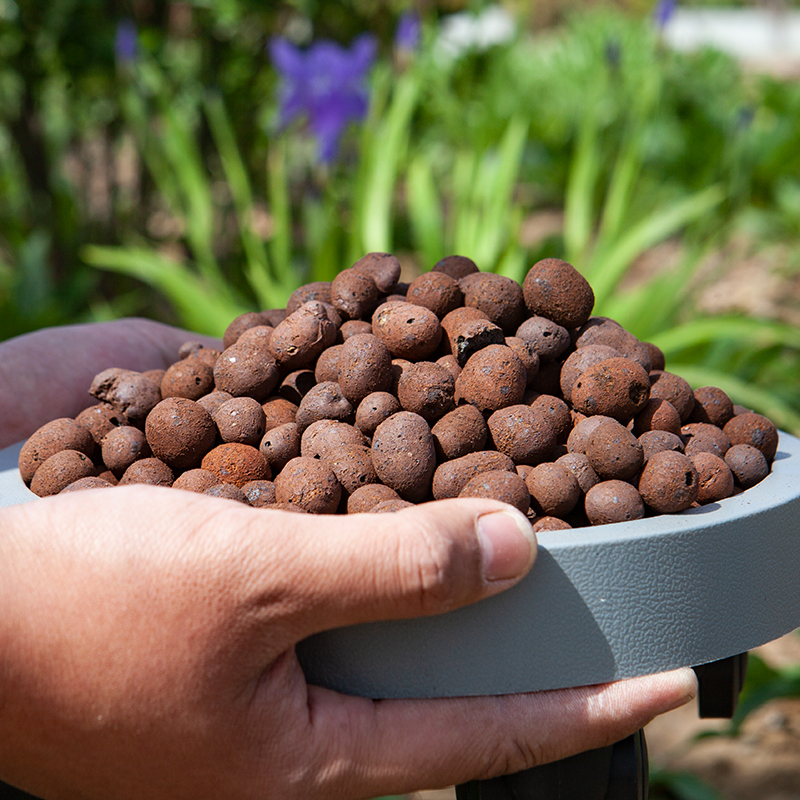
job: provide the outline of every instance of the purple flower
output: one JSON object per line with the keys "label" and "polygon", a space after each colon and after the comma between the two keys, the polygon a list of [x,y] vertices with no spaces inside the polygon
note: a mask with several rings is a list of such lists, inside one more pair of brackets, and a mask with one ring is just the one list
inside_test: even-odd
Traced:
{"label": "purple flower", "polygon": [[412,52],[416,50],[419,44],[421,33],[421,22],[419,16],[416,12],[410,11],[401,15],[395,33],[394,44],[397,49],[403,51]]}
{"label": "purple flower", "polygon": [[129,19],[123,19],[118,22],[116,30],[114,47],[117,60],[120,64],[130,64],[136,60],[138,53],[138,31],[134,22]]}
{"label": "purple flower", "polygon": [[299,117],[306,117],[318,144],[320,162],[329,163],[337,155],[340,138],[349,122],[362,120],[367,113],[369,96],[366,78],[375,59],[376,45],[375,38],[365,33],[354,40],[349,49],[329,40],[320,40],[304,51],[282,38],[273,39],[269,46],[272,62],[281,76],[280,93],[280,122],[283,127]]}
{"label": "purple flower", "polygon": [[677,0],[659,0],[653,13],[653,18],[656,25],[659,30],[663,30],[669,22],[673,15],[677,7]]}

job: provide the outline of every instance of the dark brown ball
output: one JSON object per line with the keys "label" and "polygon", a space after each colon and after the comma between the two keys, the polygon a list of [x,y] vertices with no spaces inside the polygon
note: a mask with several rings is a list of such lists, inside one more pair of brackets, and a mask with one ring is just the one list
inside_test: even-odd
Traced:
{"label": "dark brown ball", "polygon": [[599,482],[587,492],[585,500],[585,511],[592,525],[597,525],[636,520],[644,517],[644,503],[640,494],[634,486],[624,481],[614,480]]}
{"label": "dark brown ball", "polygon": [[243,344],[237,343],[225,350],[219,357],[213,370],[215,384],[218,390],[226,391],[234,397],[247,396],[263,402],[278,385],[280,378],[277,362],[266,350],[247,343]]}
{"label": "dark brown ball", "polygon": [[394,513],[413,506],[414,504],[408,501],[401,499],[390,499],[378,502],[370,511],[370,513],[378,514],[389,513]]}
{"label": "dark brown ball", "polygon": [[132,463],[141,458],[150,457],[151,451],[144,433],[140,429],[130,426],[123,426],[113,429],[105,436],[101,443],[102,459],[105,465],[115,476],[120,477]]}
{"label": "dark brown ball", "polygon": [[577,504],[581,496],[580,486],[571,471],[565,465],[552,462],[536,465],[527,476],[525,482],[531,496],[531,505],[537,515],[563,517],[570,513]]}
{"label": "dark brown ball", "polygon": [[214,373],[212,368],[198,359],[190,357],[172,364],[166,371],[161,383],[161,398],[176,397],[184,397],[191,400],[196,400],[212,391],[214,387]]}
{"label": "dark brown ball", "polygon": [[527,341],[515,336],[510,336],[505,338],[503,343],[512,349],[525,367],[527,379],[526,383],[529,387],[539,371],[540,365],[539,357],[534,348],[531,342]]}
{"label": "dark brown ball", "polygon": [[213,486],[218,485],[219,481],[218,477],[210,471],[199,468],[195,468],[187,471],[178,476],[172,484],[173,488],[180,489],[197,493],[202,493]]}
{"label": "dark brown ball", "polygon": [[267,317],[260,312],[247,312],[235,318],[228,326],[223,336],[223,348],[226,349],[236,343],[243,332],[248,329],[269,324]]}
{"label": "dark brown ball", "polygon": [[329,452],[323,461],[334,473],[344,492],[348,495],[365,485],[378,483],[378,477],[372,460],[370,447],[356,445],[343,448],[337,451]]}
{"label": "dark brown ball", "polygon": [[373,334],[363,334],[350,337],[343,343],[339,358],[338,382],[344,396],[356,407],[366,396],[374,392],[386,392],[392,386],[392,357],[388,347],[383,341]]}
{"label": "dark brown ball", "polygon": [[572,387],[572,400],[574,408],[587,416],[598,415],[610,416],[625,424],[644,408],[650,396],[650,384],[647,374],[641,366],[627,358],[611,358],[585,369]]}
{"label": "dark brown ball", "polygon": [[336,381],[338,380],[340,356],[341,357],[342,344],[337,344],[328,348],[321,353],[318,358],[315,367],[314,372],[317,383]]}
{"label": "dark brown ball", "polygon": [[142,484],[169,487],[173,485],[175,477],[170,467],[158,458],[152,457],[139,460],[133,463],[123,475],[119,482],[119,486],[137,484]]}
{"label": "dark brown ball", "polygon": [[280,367],[288,372],[311,365],[324,350],[334,344],[336,336],[336,327],[330,320],[325,306],[319,302],[314,301],[305,303],[276,327],[270,339],[269,349],[272,356]]}
{"label": "dark brown ball", "polygon": [[[18,462],[21,478],[29,486],[36,471],[45,461],[58,452],[66,450],[81,452],[91,458],[95,452],[96,444],[90,430],[78,421],[67,418],[60,418],[47,423],[34,432],[21,448]],[[104,421],[106,417],[105,412],[98,412]]]}
{"label": "dark brown ball", "polygon": [[117,411],[126,415],[133,424],[141,422],[162,398],[159,387],[139,372],[115,368],[111,368],[100,373],[93,379],[89,392],[92,396],[111,405]]}
{"label": "dark brown ball", "polygon": [[210,414],[199,403],[183,398],[167,398],[159,403],[148,416],[145,427],[147,440],[154,455],[174,470],[182,471],[199,466],[202,459],[215,444],[217,429]]}
{"label": "dark brown ball", "polygon": [[469,481],[478,474],[495,470],[502,470],[516,473],[514,462],[506,455],[496,451],[479,451],[448,461],[436,468],[433,478],[432,490],[434,498],[438,500],[457,497]]}
{"label": "dark brown ball", "polygon": [[439,261],[432,267],[432,271],[442,272],[455,280],[458,280],[471,274],[478,273],[479,269],[473,260],[467,257],[456,255],[452,255],[444,258]]}
{"label": "dark brown ball", "polygon": [[314,372],[308,369],[303,369],[291,372],[284,377],[278,388],[278,394],[285,399],[298,406],[303,398],[317,382]]}
{"label": "dark brown ball", "polygon": [[584,494],[595,485],[600,482],[600,478],[593,468],[587,456],[583,453],[568,453],[559,457],[555,462],[567,468],[576,479],[581,490]]}
{"label": "dark brown ball", "polygon": [[686,423],[691,415],[695,401],[693,391],[688,383],[681,377],[665,371],[651,371],[650,376],[650,397],[665,399],[672,404],[678,412],[682,423]]}
{"label": "dark brown ball", "polygon": [[592,433],[585,453],[592,467],[602,480],[632,480],[644,464],[643,448],[635,436],[621,424],[612,419],[605,421],[596,427]]}
{"label": "dark brown ball", "polygon": [[219,483],[204,490],[202,494],[223,499],[230,500],[244,504],[249,506],[249,502],[244,492],[237,486],[227,483]]}
{"label": "dark brown ball", "polygon": [[438,271],[432,271],[421,275],[410,284],[406,297],[408,302],[428,308],[440,319],[463,304],[463,294],[457,282],[445,273]]}
{"label": "dark brown ball", "polygon": [[440,461],[455,459],[467,454],[477,452],[485,449],[489,433],[487,424],[482,414],[475,406],[467,404],[458,407],[444,416],[435,423],[431,430],[434,440],[437,456]]}
{"label": "dark brown ball", "polygon": [[571,524],[557,517],[546,516],[536,519],[532,526],[533,532],[535,533],[552,531],[567,530],[573,529]]}
{"label": "dark brown ball", "polygon": [[301,431],[317,420],[326,419],[332,419],[347,422],[354,422],[354,410],[352,405],[343,394],[340,385],[335,382],[323,382],[316,385],[305,395],[298,408],[295,420]]}
{"label": "dark brown ball", "polygon": [[555,433],[557,444],[565,444],[572,429],[572,422],[569,407],[562,399],[550,394],[540,394],[530,403],[531,409],[538,413],[542,413]]}
{"label": "dark brown ball", "polygon": [[339,339],[342,343],[352,336],[363,334],[372,334],[372,327],[371,323],[365,320],[348,320],[343,323],[339,329]]}
{"label": "dark brown ball", "polygon": [[397,286],[400,277],[401,267],[399,260],[392,254],[377,252],[371,252],[360,259],[350,268],[355,272],[371,276],[381,294],[389,294],[394,291]]}
{"label": "dark brown ball", "polygon": [[74,481],[61,490],[60,494],[90,489],[101,488],[111,488],[115,485],[98,476],[88,476]]}
{"label": "dark brown ball", "polygon": [[261,441],[266,429],[266,418],[261,404],[253,398],[245,397],[238,397],[227,401],[218,408],[213,418],[223,442],[245,444],[257,447]]}
{"label": "dark brown ball", "polygon": [[461,491],[458,496],[463,497],[489,498],[512,505],[524,514],[528,512],[530,505],[530,495],[524,480],[516,473],[503,470],[495,470],[479,474],[472,478]]}
{"label": "dark brown ball", "polygon": [[[241,334],[235,343],[242,344],[248,344],[263,349],[268,350],[271,337],[274,328],[266,325],[260,325],[248,329]],[[213,368],[216,362],[216,357],[212,361],[209,357],[206,362]],[[204,353],[210,351],[202,350],[197,354],[197,358],[202,359]],[[217,359],[221,352],[213,351],[217,353]]]}
{"label": "dark brown ball", "polygon": [[249,481],[258,480],[269,480],[272,476],[270,466],[264,455],[256,448],[248,445],[233,443],[227,443],[218,446],[208,452],[203,458],[201,464],[202,468],[211,472],[217,476],[220,483],[231,483],[240,487]]}
{"label": "dark brown ball", "polygon": [[708,452],[699,452],[691,457],[698,474],[698,491],[697,502],[701,504],[716,502],[732,495],[734,488],[734,477],[731,470],[722,458]]}
{"label": "dark brown ball", "polygon": [[575,346],[578,350],[587,345],[598,344],[609,346],[617,350],[620,357],[628,358],[636,362],[647,372],[651,371],[652,365],[649,347],[623,328],[619,323],[604,317],[592,317],[582,326],[578,330],[575,335]]}
{"label": "dark brown ball", "polygon": [[450,373],[443,367],[435,363],[422,361],[412,365],[403,373],[398,382],[397,397],[404,410],[418,414],[430,423],[439,419],[454,408],[455,381]]}
{"label": "dark brown ball", "polygon": [[724,427],[724,432],[730,440],[732,445],[746,444],[756,448],[762,452],[768,463],[773,461],[777,450],[778,442],[778,432],[776,427],[768,418],[753,412],[735,415]]}
{"label": "dark brown ball", "polygon": [[516,464],[537,464],[550,459],[557,443],[556,432],[545,410],[524,405],[514,405],[496,411],[488,419],[487,423],[494,445],[498,451],[508,456]]}
{"label": "dark brown ball", "polygon": [[252,507],[261,508],[271,505],[276,502],[276,489],[273,481],[263,480],[258,480],[245,483],[241,488],[249,503]]}
{"label": "dark brown ball", "polygon": [[271,397],[261,405],[265,415],[265,430],[267,431],[290,422],[295,422],[298,406],[292,402],[280,397]]}
{"label": "dark brown ball", "polygon": [[442,328],[436,315],[427,308],[409,303],[391,303],[383,306],[376,311],[372,321],[373,332],[389,349],[393,357],[407,359],[411,361],[425,360],[436,352],[442,337]]}
{"label": "dark brown ball", "polygon": [[514,351],[504,345],[489,345],[471,356],[456,381],[456,402],[467,402],[473,404],[483,412],[493,412],[506,407],[520,404],[525,390],[527,378],[524,367]]}
{"label": "dark brown ball", "polygon": [[638,484],[639,491],[645,503],[659,513],[673,513],[682,511],[688,508],[697,500],[699,488],[699,478],[697,470],[689,456],[671,451],[664,451],[650,457],[642,472]]}
{"label": "dark brown ball", "polygon": [[266,458],[270,466],[272,474],[278,474],[288,462],[300,455],[300,446],[301,436],[299,428],[295,422],[290,422],[272,428],[265,434],[259,446],[259,450]]}
{"label": "dark brown ball", "polygon": [[166,369],[154,369],[150,370],[147,370],[142,373],[145,377],[152,381],[155,385],[160,386],[163,379],[166,373]]}
{"label": "dark brown ball", "polygon": [[357,489],[348,497],[347,504],[347,514],[360,513],[368,513],[379,503],[388,500],[400,500],[399,496],[392,488],[380,483],[367,484]]}
{"label": "dark brown ball", "polygon": [[302,433],[300,447],[300,456],[324,459],[334,457],[339,452],[345,449],[367,445],[367,439],[359,429],[346,423],[334,420],[324,419],[313,423]]}
{"label": "dark brown ball", "polygon": [[84,453],[74,450],[62,450],[53,454],[42,463],[36,471],[31,481],[30,488],[33,493],[40,497],[50,496],[58,493],[71,484],[82,478],[93,477],[97,475],[97,470],[91,459]]}
{"label": "dark brown ball", "polygon": [[[111,430],[116,427],[130,424],[127,416],[122,414],[106,403],[99,403],[82,410],[74,420],[88,429],[96,444],[99,444],[103,437]],[[71,447],[83,452],[81,447]]]}
{"label": "dark brown ball", "polygon": [[462,285],[465,306],[478,308],[486,313],[491,321],[500,327],[506,335],[512,335],[522,322],[525,316],[525,306],[522,289],[515,281],[510,278],[492,273],[481,273],[466,285]]}
{"label": "dark brown ball", "polygon": [[732,443],[727,435],[718,427],[709,423],[689,423],[681,428],[681,437],[684,443],[684,451],[686,455],[691,457],[700,452],[710,452],[722,459]]}
{"label": "dark brown ball", "polygon": [[735,444],[726,452],[724,460],[734,475],[735,483],[743,489],[748,489],[760,482],[769,474],[769,463],[761,450],[748,444]]}
{"label": "dark brown ball", "polygon": [[676,435],[681,435],[681,423],[680,416],[674,406],[666,400],[652,396],[643,408],[633,419],[633,433],[638,436],[649,430],[660,430],[667,431]]}
{"label": "dark brown ball", "polygon": [[639,441],[643,448],[644,460],[647,461],[649,457],[658,452],[662,452],[668,450],[683,453],[684,449],[683,440],[678,436],[666,431],[647,431],[638,437]]}
{"label": "dark brown ball", "polygon": [[286,314],[283,319],[292,314],[305,304],[309,302],[317,302],[330,304],[332,302],[331,281],[316,281],[304,285],[295,290],[290,296],[286,308]]}
{"label": "dark brown ball", "polygon": [[549,319],[541,316],[532,316],[520,324],[516,331],[517,337],[529,342],[542,361],[556,361],[566,354],[571,345],[571,338],[568,330]]}
{"label": "dark brown ball", "polygon": [[205,408],[213,418],[214,415],[219,407],[229,400],[233,399],[233,395],[228,392],[216,390],[196,400],[198,404]]}
{"label": "dark brown ball", "polygon": [[371,437],[379,424],[402,409],[400,402],[396,397],[388,392],[382,391],[370,393],[360,402],[356,410],[355,419],[355,425],[366,435]]}
{"label": "dark brown ball", "polygon": [[603,415],[595,415],[578,420],[574,425],[567,439],[567,448],[569,453],[581,453],[585,454],[588,448],[592,433],[602,423],[613,418]]}
{"label": "dark brown ball", "polygon": [[342,315],[344,319],[363,319],[369,317],[375,309],[378,303],[378,288],[372,276],[350,269],[341,272],[334,278],[331,288],[331,303]]}
{"label": "dark brown ball", "polygon": [[569,263],[556,258],[547,258],[533,265],[524,279],[522,288],[526,307],[531,314],[546,317],[566,328],[575,328],[581,326],[589,319],[594,303],[594,294],[591,287],[584,277]]}
{"label": "dark brown ball", "polygon": [[376,428],[372,442],[372,456],[376,471],[381,481],[397,491],[401,498],[414,502],[422,502],[427,499],[431,491],[431,482],[436,465],[436,458],[433,440],[429,426],[422,417],[411,412],[401,411],[391,416]]}
{"label": "dark brown ball", "polygon": [[276,497],[278,503],[291,503],[310,513],[319,514],[332,514],[336,512],[340,502],[342,489],[332,470],[325,464],[315,458],[298,457],[290,461],[275,479]]}
{"label": "dark brown ball", "polygon": [[490,345],[506,345],[506,339],[501,328],[488,319],[478,319],[474,320],[467,320],[451,326],[447,341],[451,353],[455,358],[459,367],[463,367],[473,354]]}
{"label": "dark brown ball", "polygon": [[709,423],[721,428],[734,416],[733,403],[724,391],[715,387],[701,387],[693,392],[695,400],[689,420],[691,422],[698,422]]}

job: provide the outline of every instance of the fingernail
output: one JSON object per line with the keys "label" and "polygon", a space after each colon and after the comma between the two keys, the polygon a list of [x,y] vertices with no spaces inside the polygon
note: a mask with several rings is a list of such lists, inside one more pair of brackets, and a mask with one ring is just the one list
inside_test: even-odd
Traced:
{"label": "fingernail", "polygon": [[508,580],[518,577],[528,569],[534,558],[536,550],[536,539],[532,529],[526,518],[521,514],[504,511],[499,511],[480,516],[477,523],[479,540],[482,548],[484,577],[487,581]]}

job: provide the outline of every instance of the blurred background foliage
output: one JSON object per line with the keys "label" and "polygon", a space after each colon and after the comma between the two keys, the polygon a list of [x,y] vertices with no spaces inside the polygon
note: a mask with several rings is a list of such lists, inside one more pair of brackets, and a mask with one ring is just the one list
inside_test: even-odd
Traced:
{"label": "blurred background foliage", "polygon": [[[398,253],[409,278],[450,252],[471,255],[481,267],[521,279],[529,265],[542,256],[564,256],[582,270],[597,291],[597,310],[664,348],[669,368],[697,384],[715,384],[793,432],[800,432],[800,326],[797,235],[800,231],[800,90],[796,82],[746,73],[733,59],[713,50],[676,53],[661,40],[659,12],[649,0],[590,4],[558,0],[498,5],[452,0],[374,3],[361,0],[297,0],[266,4],[252,0],[50,0],[0,0],[0,339],[51,324],[140,313],[217,335],[236,314],[252,308],[282,305],[297,284],[330,278],[370,249]],[[369,101],[364,119],[347,125],[334,157],[320,160],[315,120],[281,118],[290,77],[275,68],[268,44],[280,38],[307,55],[325,38],[347,50],[365,31],[374,37],[375,59],[364,79]],[[398,27],[411,14],[422,23],[418,39],[402,42]]]}

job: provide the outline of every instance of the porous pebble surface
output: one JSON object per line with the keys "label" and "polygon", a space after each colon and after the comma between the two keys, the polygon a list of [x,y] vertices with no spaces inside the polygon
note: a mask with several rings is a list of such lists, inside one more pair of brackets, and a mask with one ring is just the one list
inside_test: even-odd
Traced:
{"label": "porous pebble surface", "polygon": [[470,258],[454,255],[443,259],[409,285],[399,284],[400,264],[392,254],[369,253],[330,282],[315,282],[295,290],[285,308],[246,313],[233,320],[224,334],[222,352],[186,341],[168,369],[138,373],[109,366],[87,388],[97,402],[74,419],[54,419],[35,432],[20,451],[21,478],[38,495],[140,483],[174,487],[260,508],[317,513],[391,513],[421,502],[458,497],[487,497],[507,502],[528,515],[540,531],[626,521],[719,501],[754,485],[768,475],[777,445],[777,429],[766,417],[735,405],[720,388],[691,386],[667,370],[662,352],[607,318],[592,316],[594,296],[590,285],[570,263],[550,258],[533,264],[522,283],[481,271]]}

